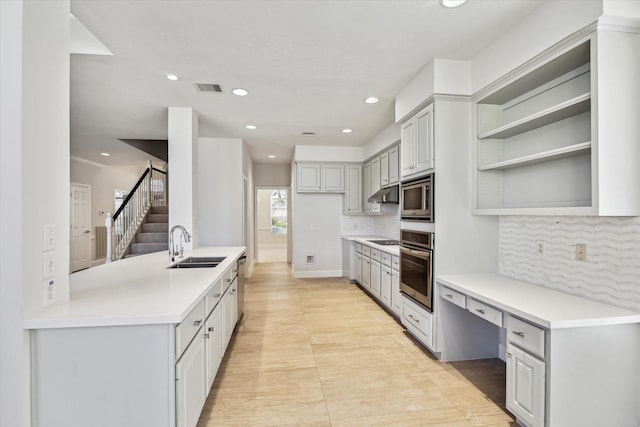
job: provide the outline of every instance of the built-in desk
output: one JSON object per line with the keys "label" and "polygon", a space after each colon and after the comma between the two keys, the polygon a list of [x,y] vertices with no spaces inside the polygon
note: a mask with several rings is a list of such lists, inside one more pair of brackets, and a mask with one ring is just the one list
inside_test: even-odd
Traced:
{"label": "built-in desk", "polygon": [[437,277],[437,291],[443,348],[442,357],[448,361],[495,357],[507,358],[507,409],[514,413],[521,424],[529,426],[563,427],[604,426],[637,427],[640,423],[640,314],[621,308],[498,275],[453,275]]}

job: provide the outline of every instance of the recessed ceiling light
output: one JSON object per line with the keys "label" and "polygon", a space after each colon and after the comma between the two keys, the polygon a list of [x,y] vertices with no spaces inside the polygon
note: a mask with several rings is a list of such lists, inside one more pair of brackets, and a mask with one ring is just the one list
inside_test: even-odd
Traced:
{"label": "recessed ceiling light", "polygon": [[454,8],[460,6],[466,2],[466,0],[440,0],[440,4],[444,7],[449,8]]}
{"label": "recessed ceiling light", "polygon": [[172,81],[174,81],[178,80],[178,76],[177,76],[173,74],[168,74],[167,73],[166,78]]}
{"label": "recessed ceiling light", "polygon": [[374,104],[380,101],[379,100],[377,97],[369,97],[365,99],[364,102],[368,104]]}
{"label": "recessed ceiling light", "polygon": [[232,90],[232,93],[238,96],[244,96],[248,95],[248,91],[246,89],[240,88],[236,88]]}
{"label": "recessed ceiling light", "polygon": [[110,156],[110,153],[104,152],[102,152],[101,154],[100,152],[101,156],[105,156],[106,157]]}
{"label": "recessed ceiling light", "polygon": [[341,131],[344,133],[351,133],[352,131],[352,129],[346,128]]}
{"label": "recessed ceiling light", "polygon": [[274,158],[277,156],[273,155],[269,155],[266,157],[270,158]]}
{"label": "recessed ceiling light", "polygon": [[245,127],[250,130],[254,130],[258,128],[254,125],[246,125]]}

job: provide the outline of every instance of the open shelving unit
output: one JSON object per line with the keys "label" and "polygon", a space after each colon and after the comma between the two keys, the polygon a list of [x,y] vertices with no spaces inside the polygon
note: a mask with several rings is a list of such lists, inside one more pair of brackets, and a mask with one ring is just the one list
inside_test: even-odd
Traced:
{"label": "open shelving unit", "polygon": [[480,214],[517,214],[530,212],[557,213],[566,208],[591,208],[592,202],[592,75],[591,71],[592,37],[587,37],[527,69],[507,79],[502,79],[479,94],[475,100],[476,106],[475,201],[474,212]]}

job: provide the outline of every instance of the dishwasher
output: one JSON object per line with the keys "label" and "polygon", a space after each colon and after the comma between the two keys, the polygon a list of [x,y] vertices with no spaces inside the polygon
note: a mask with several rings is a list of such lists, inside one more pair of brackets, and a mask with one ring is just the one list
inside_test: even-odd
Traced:
{"label": "dishwasher", "polygon": [[237,262],[237,272],[238,288],[237,286],[238,294],[238,299],[237,303],[238,311],[238,319],[237,324],[240,324],[242,317],[244,313],[245,277],[246,259],[246,254],[243,253],[240,257]]}

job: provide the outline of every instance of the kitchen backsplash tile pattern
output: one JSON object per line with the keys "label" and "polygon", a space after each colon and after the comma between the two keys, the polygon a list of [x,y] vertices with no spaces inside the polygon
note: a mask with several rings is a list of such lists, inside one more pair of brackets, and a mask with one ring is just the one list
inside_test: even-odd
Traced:
{"label": "kitchen backsplash tile pattern", "polygon": [[340,227],[341,235],[345,236],[357,236],[374,235],[373,217],[369,216],[353,216],[341,215],[341,222]]}
{"label": "kitchen backsplash tile pattern", "polygon": [[400,236],[400,217],[399,213],[395,215],[383,215],[374,217],[373,226],[373,231],[375,235],[383,237],[390,239],[398,240]]}
{"label": "kitchen backsplash tile pattern", "polygon": [[[640,312],[640,217],[625,218],[619,217],[586,217],[564,216],[555,217],[501,216],[499,224],[499,270],[500,274],[630,309]],[[576,261],[576,244],[586,244],[586,261]]]}

